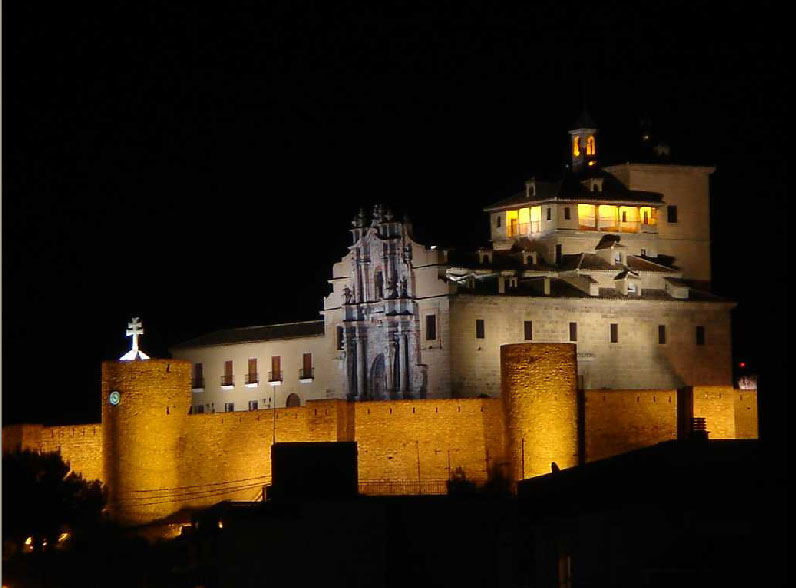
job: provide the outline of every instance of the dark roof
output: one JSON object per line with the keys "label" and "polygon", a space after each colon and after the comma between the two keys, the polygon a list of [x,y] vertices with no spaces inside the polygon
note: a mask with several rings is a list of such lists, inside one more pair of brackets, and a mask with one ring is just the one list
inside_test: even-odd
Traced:
{"label": "dark roof", "polygon": [[642,271],[647,272],[675,272],[679,271],[679,268],[668,266],[659,262],[653,261],[653,259],[632,255],[628,255],[626,258],[628,268],[636,272]]}
{"label": "dark roof", "polygon": [[[601,169],[589,169],[577,175],[570,170],[566,170],[562,179],[557,181],[536,181],[536,195],[527,196],[525,189],[512,196],[496,202],[484,208],[485,211],[516,205],[528,205],[538,202],[554,199],[586,202],[590,201],[599,202],[634,202],[656,204],[662,203],[662,194],[648,191],[630,190],[613,175]],[[582,182],[590,178],[601,178],[603,182],[601,191],[590,191]]]}
{"label": "dark roof", "polygon": [[584,109],[581,113],[576,121],[572,125],[570,128],[571,130],[584,129],[597,129],[598,127],[587,111]]}
{"label": "dark roof", "polygon": [[546,264],[541,254],[537,253],[537,264],[523,264],[522,249],[532,250],[523,247],[519,244],[515,244],[510,250],[491,250],[492,258],[492,263],[480,263],[478,253],[473,251],[448,250],[447,266],[470,269],[503,270],[536,270],[543,271],[553,269],[553,266]]}
{"label": "dark roof", "polygon": [[606,234],[601,238],[599,242],[595,248],[597,250],[607,249],[620,242],[621,238],[619,235],[611,234]]}
{"label": "dark roof", "polygon": [[301,322],[221,330],[197,337],[173,346],[173,349],[222,345],[227,345],[243,343],[317,336],[324,335],[324,320],[319,320]]}

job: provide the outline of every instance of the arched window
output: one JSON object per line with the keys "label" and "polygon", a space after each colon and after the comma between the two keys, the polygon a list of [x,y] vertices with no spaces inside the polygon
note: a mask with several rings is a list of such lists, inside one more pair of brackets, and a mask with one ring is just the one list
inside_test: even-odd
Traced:
{"label": "arched window", "polygon": [[573,156],[576,157],[580,156],[580,152],[579,137],[575,136],[573,138]]}
{"label": "arched window", "polygon": [[300,397],[296,393],[292,393],[287,396],[286,402],[286,407],[288,408],[301,407],[301,402]]}
{"label": "arched window", "polygon": [[589,136],[587,139],[586,148],[586,154],[589,155],[595,155],[596,151],[596,147],[595,140],[593,136]]}

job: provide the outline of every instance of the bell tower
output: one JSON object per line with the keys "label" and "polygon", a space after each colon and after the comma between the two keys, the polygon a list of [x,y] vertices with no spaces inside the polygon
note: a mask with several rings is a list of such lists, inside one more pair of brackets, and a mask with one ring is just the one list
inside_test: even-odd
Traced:
{"label": "bell tower", "polygon": [[588,113],[584,110],[574,124],[572,129],[568,132],[571,136],[571,151],[572,171],[576,174],[593,167],[597,166],[596,135],[598,131],[596,123],[591,118]]}

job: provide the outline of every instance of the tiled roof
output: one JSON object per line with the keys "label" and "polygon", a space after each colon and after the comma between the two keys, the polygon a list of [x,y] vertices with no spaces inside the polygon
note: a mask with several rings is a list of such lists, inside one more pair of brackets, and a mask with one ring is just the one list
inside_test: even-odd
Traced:
{"label": "tiled roof", "polygon": [[522,255],[522,248],[516,246],[510,250],[491,250],[492,259],[491,263],[480,263],[478,252],[470,251],[448,250],[447,266],[471,269],[500,270],[507,269],[522,271],[527,270],[537,270],[542,271],[554,269],[553,267],[545,263],[541,256],[537,254],[537,264],[528,263],[524,265]]}
{"label": "tiled roof", "polygon": [[306,337],[319,336],[324,335],[324,320],[319,320],[301,322],[221,330],[197,337],[173,346],[174,349],[234,344]]}
{"label": "tiled roof", "polygon": [[680,269],[655,262],[650,259],[632,255],[627,255],[627,266],[632,270],[638,272],[638,271],[651,272],[676,272]]}
{"label": "tiled roof", "polygon": [[598,128],[596,124],[588,112],[584,109],[581,113],[576,121],[572,125],[570,128],[572,130],[585,129],[596,129]]}
{"label": "tiled roof", "polygon": [[[534,203],[553,199],[588,202],[588,201],[603,202],[634,202],[658,204],[662,203],[662,197],[660,193],[646,191],[630,190],[613,175],[601,169],[587,171],[583,174],[576,175],[569,170],[566,171],[563,178],[557,181],[536,181],[536,194],[527,198],[525,190],[507,198],[498,201],[484,208],[487,211],[513,206],[530,205]],[[590,191],[580,182],[590,178],[603,178],[602,191]]]}

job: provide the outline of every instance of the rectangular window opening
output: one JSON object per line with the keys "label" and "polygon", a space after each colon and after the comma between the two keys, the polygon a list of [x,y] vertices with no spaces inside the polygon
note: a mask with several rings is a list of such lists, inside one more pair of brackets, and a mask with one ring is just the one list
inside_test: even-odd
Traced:
{"label": "rectangular window opening", "polygon": [[705,344],[705,330],[704,326],[696,326],[696,345],[701,346]]}
{"label": "rectangular window opening", "polygon": [[666,329],[665,325],[659,325],[658,328],[658,343],[661,344],[665,344],[666,342]]}
{"label": "rectangular window opening", "polygon": [[611,343],[617,343],[618,341],[619,336],[618,329],[618,324],[616,323],[611,323],[610,326],[610,333]]}
{"label": "rectangular window opening", "polygon": [[485,327],[483,319],[476,319],[476,338],[481,339],[485,339]]}
{"label": "rectangular window opening", "polygon": [[524,340],[529,341],[533,339],[533,322],[527,319],[524,323]]}
{"label": "rectangular window opening", "polygon": [[577,323],[575,322],[570,322],[569,325],[569,341],[572,342],[576,342],[577,340]]}
{"label": "rectangular window opening", "polygon": [[676,205],[668,205],[667,208],[667,222],[673,224],[678,223],[678,214]]}
{"label": "rectangular window opening", "polygon": [[426,316],[426,337],[425,337],[427,341],[435,341],[437,338],[437,330],[436,315],[432,314]]}

